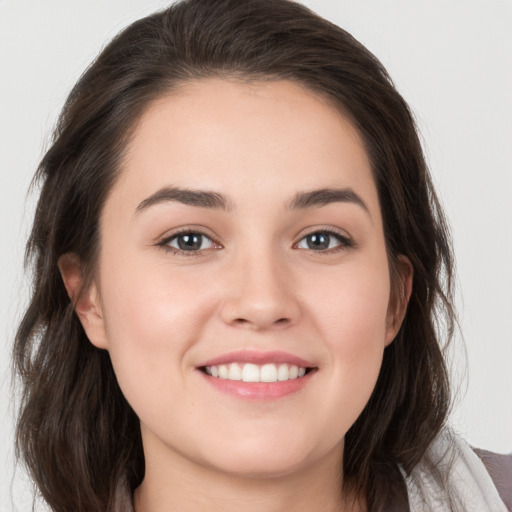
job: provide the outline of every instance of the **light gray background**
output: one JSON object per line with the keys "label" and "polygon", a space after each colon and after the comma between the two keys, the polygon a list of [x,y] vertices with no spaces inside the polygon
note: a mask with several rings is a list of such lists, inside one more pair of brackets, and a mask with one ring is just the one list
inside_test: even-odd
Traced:
{"label": "light gray background", "polygon": [[[512,228],[512,0],[304,0],[305,4],[349,31],[381,59],[415,113],[423,136],[427,156],[453,230],[459,277],[458,305],[468,358],[467,373],[459,335],[453,355],[454,371],[460,389],[451,424],[473,445],[503,452],[512,451]],[[0,0],[0,224],[1,228],[0,349],[0,511],[12,510],[8,500],[13,472],[13,416],[9,369],[10,347],[15,327],[27,298],[28,282],[23,276],[22,261],[24,243],[33,212],[34,196],[26,197],[27,188],[67,92],[102,46],[126,24],[169,3],[161,0],[91,0],[84,2],[65,0]],[[18,473],[13,490],[19,510],[29,510],[29,486]]]}

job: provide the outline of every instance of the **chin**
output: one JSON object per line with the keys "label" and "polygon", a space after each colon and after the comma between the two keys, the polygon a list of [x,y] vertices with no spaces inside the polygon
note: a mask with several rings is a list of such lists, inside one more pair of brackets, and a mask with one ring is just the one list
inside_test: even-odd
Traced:
{"label": "chin", "polygon": [[297,459],[297,457],[285,456],[280,457],[256,457],[249,460],[241,460],[241,456],[234,460],[224,461],[219,468],[219,464],[212,468],[225,474],[242,478],[257,479],[276,479],[286,477],[296,473],[308,465],[308,461],[303,459]]}
{"label": "chin", "polygon": [[294,440],[290,436],[277,442],[275,438],[263,438],[230,443],[228,448],[221,449],[222,453],[218,453],[213,457],[209,457],[209,465],[217,470],[227,474],[250,478],[275,478],[284,477],[299,472],[322,458],[326,454],[318,447],[308,446],[307,440]]}

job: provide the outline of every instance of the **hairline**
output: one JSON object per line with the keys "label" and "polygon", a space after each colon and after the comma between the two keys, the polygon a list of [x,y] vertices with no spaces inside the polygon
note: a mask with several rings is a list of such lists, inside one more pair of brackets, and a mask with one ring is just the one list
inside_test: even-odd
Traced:
{"label": "hairline", "polygon": [[112,172],[112,178],[105,190],[103,201],[98,212],[96,238],[96,243],[89,262],[83,262],[85,268],[82,292],[86,291],[94,284],[100,294],[100,281],[98,277],[99,263],[101,248],[101,221],[105,205],[118,181],[126,169],[129,158],[129,151],[141,123],[146,114],[160,102],[171,97],[181,95],[189,85],[199,84],[212,80],[219,80],[244,85],[259,85],[268,83],[289,82],[298,86],[307,94],[313,97],[335,112],[353,131],[365,154],[368,159],[373,180],[377,190],[378,205],[383,221],[384,238],[387,256],[391,289],[390,301],[399,289],[399,283],[394,282],[393,275],[397,275],[397,255],[393,252],[387,236],[384,216],[378,184],[377,173],[367,141],[355,117],[347,106],[338,98],[306,80],[293,75],[277,72],[271,73],[235,70],[227,70],[219,69],[200,72],[192,70],[180,77],[163,79],[152,88],[137,98],[142,104],[129,124],[119,131],[118,139],[120,148],[116,164]]}

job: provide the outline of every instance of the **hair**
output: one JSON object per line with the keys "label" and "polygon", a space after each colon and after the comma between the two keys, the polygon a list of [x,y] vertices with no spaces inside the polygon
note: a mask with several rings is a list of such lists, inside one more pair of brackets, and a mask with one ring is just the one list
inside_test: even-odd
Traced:
{"label": "hair", "polygon": [[414,283],[405,319],[395,340],[385,350],[378,382],[363,412],[346,434],[343,464],[344,485],[363,497],[371,511],[381,510],[398,490],[390,484],[390,474],[400,477],[399,466],[409,475],[443,426],[451,403],[443,350],[452,334],[455,322],[453,306],[453,262],[449,232],[426,165],[413,116],[380,62],[347,32],[300,5],[287,0],[184,0],[130,25],[113,39],[81,77],[69,96],[58,121],[50,147],[40,163],[33,182],[42,187],[26,252],[26,264],[33,268],[33,288],[30,302],[18,330],[13,353],[15,370],[23,383],[17,431],[17,453],[29,470],[41,496],[55,512],[118,511],[144,477],[145,466],[138,418],[122,395],[107,352],[94,347],[87,338],[64,287],[57,263],[62,254],[73,253],[79,257],[86,287],[93,277],[99,248],[99,220],[105,200],[117,179],[124,150],[138,120],[150,103],[194,80],[214,77],[250,81],[290,80],[329,100],[357,128],[369,156],[382,210],[392,286],[392,300],[405,300],[397,276],[398,255],[405,255],[413,265]]}

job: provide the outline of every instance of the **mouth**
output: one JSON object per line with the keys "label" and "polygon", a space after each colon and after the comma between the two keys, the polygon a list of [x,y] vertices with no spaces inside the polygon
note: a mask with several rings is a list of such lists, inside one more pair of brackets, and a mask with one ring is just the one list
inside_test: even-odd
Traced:
{"label": "mouth", "polygon": [[242,398],[248,398],[264,400],[280,398],[298,391],[304,387],[318,369],[314,364],[294,355],[282,352],[236,351],[204,362],[196,368],[213,387],[223,392]]}
{"label": "mouth", "polygon": [[314,368],[284,363],[268,363],[261,365],[252,363],[236,362],[232,362],[228,364],[209,365],[198,367],[202,372],[209,376],[223,380],[236,381],[242,381],[248,383],[270,383],[283,382],[302,378],[306,375],[314,370]]}

